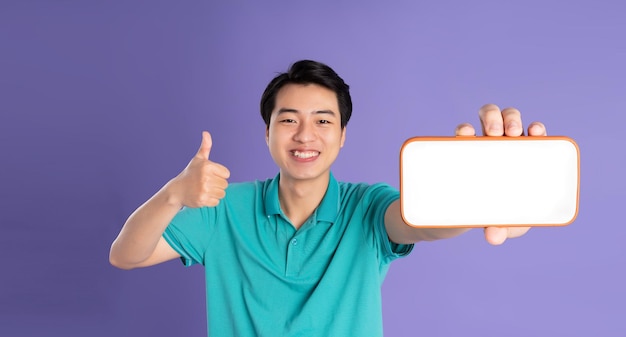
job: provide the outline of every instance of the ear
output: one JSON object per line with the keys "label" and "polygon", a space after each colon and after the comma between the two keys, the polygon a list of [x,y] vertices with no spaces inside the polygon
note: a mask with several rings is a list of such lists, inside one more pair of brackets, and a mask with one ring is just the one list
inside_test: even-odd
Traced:
{"label": "ear", "polygon": [[347,127],[344,126],[344,127],[341,132],[341,135],[340,148],[342,148],[344,144],[346,135],[346,131]]}
{"label": "ear", "polygon": [[269,145],[269,126],[266,126],[266,130],[265,135],[266,145],[270,146]]}

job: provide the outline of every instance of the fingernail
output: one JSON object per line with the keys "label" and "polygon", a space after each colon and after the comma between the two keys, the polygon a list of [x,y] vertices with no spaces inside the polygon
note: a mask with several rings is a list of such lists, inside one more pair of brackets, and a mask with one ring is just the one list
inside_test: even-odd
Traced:
{"label": "fingernail", "polygon": [[493,124],[488,127],[488,130],[490,134],[501,134],[502,132],[502,127],[501,125],[496,123],[497,124]]}
{"label": "fingernail", "polygon": [[539,125],[532,125],[529,130],[529,134],[536,135],[542,134],[542,130],[543,131]]}
{"label": "fingernail", "polygon": [[507,126],[507,135],[512,136],[517,136],[521,135],[522,131],[522,128],[520,124],[516,122],[510,122]]}
{"label": "fingernail", "polygon": [[509,128],[518,128],[520,127],[519,123],[518,123],[514,121],[512,122],[510,122],[507,127],[507,128],[511,129]]}

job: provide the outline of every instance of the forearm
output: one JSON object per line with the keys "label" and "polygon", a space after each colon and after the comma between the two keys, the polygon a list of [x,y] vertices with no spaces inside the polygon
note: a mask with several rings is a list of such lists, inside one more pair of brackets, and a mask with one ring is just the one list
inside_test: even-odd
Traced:
{"label": "forearm", "polygon": [[388,208],[385,214],[385,225],[389,239],[393,242],[400,244],[406,244],[415,243],[421,241],[430,241],[455,237],[469,231],[465,228],[414,228],[404,222],[401,215],[399,201],[394,201]]}
{"label": "forearm", "polygon": [[468,228],[412,228],[409,230],[414,231],[419,233],[415,234],[420,237],[422,241],[432,241],[436,240],[452,238],[460,235],[468,231]]}
{"label": "forearm", "polygon": [[166,228],[182,206],[172,195],[169,190],[169,183],[132,213],[128,218],[118,236],[112,244],[110,252],[110,262],[115,266],[122,268],[129,268],[142,262],[149,258],[155,250],[158,242]]}

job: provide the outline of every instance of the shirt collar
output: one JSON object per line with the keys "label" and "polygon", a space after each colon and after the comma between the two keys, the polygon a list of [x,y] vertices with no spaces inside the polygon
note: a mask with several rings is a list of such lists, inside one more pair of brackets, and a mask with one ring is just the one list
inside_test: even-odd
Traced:
{"label": "shirt collar", "polygon": [[[329,173],[329,183],[325,194],[322,200],[314,212],[317,220],[320,221],[335,222],[339,208],[339,185],[332,174],[333,173]],[[269,181],[264,200],[266,213],[268,215],[284,214],[281,209],[278,195],[280,174],[279,172],[273,179]]]}
{"label": "shirt collar", "polygon": [[280,206],[278,194],[280,173],[270,180],[266,190],[264,200],[266,213],[269,217],[269,215],[277,215],[282,213]]}

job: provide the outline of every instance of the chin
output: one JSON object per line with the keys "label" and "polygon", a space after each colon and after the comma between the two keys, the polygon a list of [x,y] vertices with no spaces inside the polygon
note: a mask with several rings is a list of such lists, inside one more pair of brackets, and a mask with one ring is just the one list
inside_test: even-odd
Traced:
{"label": "chin", "polygon": [[282,170],[281,172],[281,176],[288,177],[288,179],[299,180],[303,181],[306,180],[313,180],[318,179],[324,176],[329,174],[329,171],[315,172],[290,172],[286,170]]}

